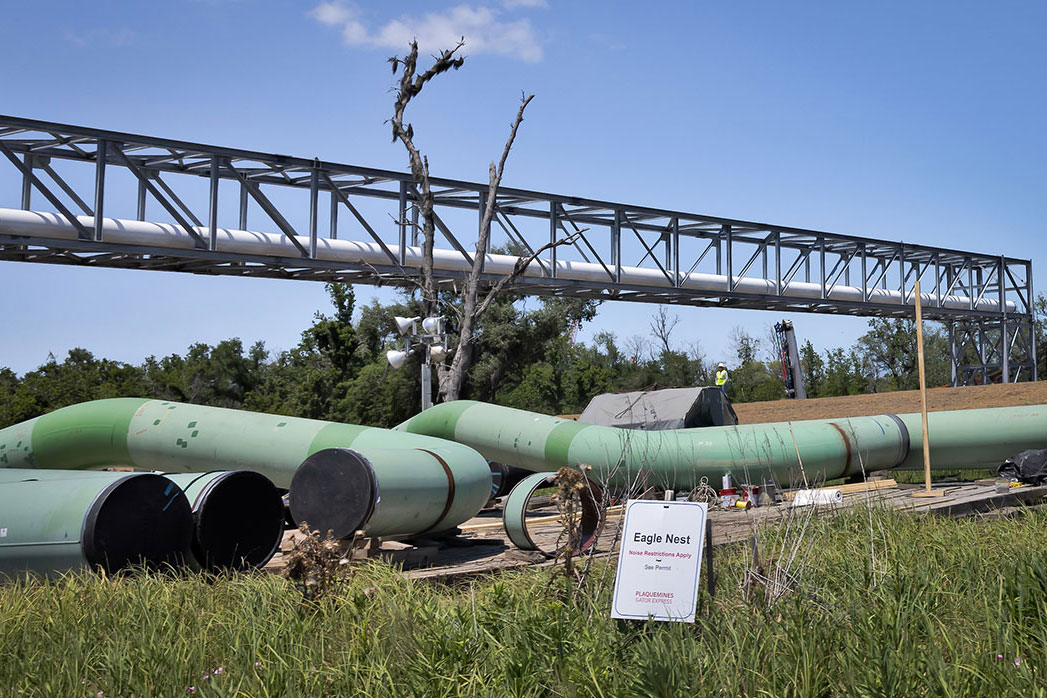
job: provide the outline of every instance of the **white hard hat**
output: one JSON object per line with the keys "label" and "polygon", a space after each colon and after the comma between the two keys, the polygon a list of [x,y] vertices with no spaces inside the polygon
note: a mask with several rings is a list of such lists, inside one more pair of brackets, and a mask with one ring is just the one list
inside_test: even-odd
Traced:
{"label": "white hard hat", "polygon": [[726,368],[725,363],[721,362],[717,365],[718,368],[723,367],[721,368]]}

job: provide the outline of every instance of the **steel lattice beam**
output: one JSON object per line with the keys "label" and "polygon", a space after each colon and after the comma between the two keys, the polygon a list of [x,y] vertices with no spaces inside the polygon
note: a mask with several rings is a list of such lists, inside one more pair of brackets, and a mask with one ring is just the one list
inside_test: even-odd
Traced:
{"label": "steel lattice beam", "polygon": [[[0,227],[0,260],[180,271],[189,273],[264,276],[416,287],[419,271],[410,253],[417,240],[416,182],[407,173],[2,116],[0,120],[0,206],[59,215],[76,237]],[[521,294],[886,317],[912,317],[912,289],[917,278],[928,295],[926,318],[949,323],[956,383],[968,382],[976,372],[984,380],[1035,377],[1035,355],[1031,340],[1032,264],[1027,259],[847,235],[505,187],[498,191],[492,230],[495,244],[528,251],[559,241],[511,289]],[[439,282],[462,279],[471,260],[489,185],[433,177],[438,239],[456,261],[434,271]],[[145,221],[148,201],[156,202],[192,242],[179,247],[114,239],[102,218]],[[275,236],[290,243],[287,253],[230,253],[224,246],[234,232],[247,230],[252,203],[264,214],[251,236]],[[381,251],[372,261],[334,260],[331,249],[356,239]],[[219,197],[223,183],[239,190],[239,201]],[[321,195],[331,201],[321,234]],[[502,275],[488,270],[485,259],[483,278],[493,283]],[[205,183],[206,195],[193,194],[194,182]],[[125,181],[137,182],[137,191],[123,191]],[[120,169],[131,177],[111,176]]]}

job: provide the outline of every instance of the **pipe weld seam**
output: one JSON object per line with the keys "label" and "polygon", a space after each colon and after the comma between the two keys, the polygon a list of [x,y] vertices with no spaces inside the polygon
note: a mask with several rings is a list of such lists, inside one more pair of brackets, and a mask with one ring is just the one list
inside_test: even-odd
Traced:
{"label": "pipe weld seam", "polygon": [[891,413],[885,413],[886,416],[894,421],[899,428],[901,445],[901,454],[895,466],[901,465],[909,455],[911,447],[911,437],[908,428],[898,415]]}
{"label": "pipe weld seam", "polygon": [[428,454],[437,460],[443,468],[448,481],[448,489],[447,496],[443,510],[434,522],[429,526],[418,533],[425,533],[431,531],[442,522],[450,510],[453,504],[455,496],[455,482],[453,472],[446,461],[440,456],[431,450],[425,449],[416,449]]}

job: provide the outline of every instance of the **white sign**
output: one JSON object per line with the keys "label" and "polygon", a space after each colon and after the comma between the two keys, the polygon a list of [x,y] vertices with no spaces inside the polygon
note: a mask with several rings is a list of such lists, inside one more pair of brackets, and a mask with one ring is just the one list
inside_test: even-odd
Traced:
{"label": "white sign", "polygon": [[708,504],[689,502],[669,502],[645,500],[630,500],[626,503],[623,535],[615,582],[612,610],[612,618],[694,622]]}

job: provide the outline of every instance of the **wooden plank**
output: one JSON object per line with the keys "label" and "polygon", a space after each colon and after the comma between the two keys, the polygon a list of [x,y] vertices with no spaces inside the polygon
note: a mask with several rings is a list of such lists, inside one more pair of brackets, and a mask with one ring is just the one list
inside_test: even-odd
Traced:
{"label": "wooden plank", "polygon": [[[853,483],[830,487],[812,488],[816,490],[840,490],[844,495],[877,491],[887,489],[893,489],[898,487],[898,483],[893,479],[886,479],[884,480],[876,480],[859,483]],[[786,501],[794,499],[796,495],[797,491],[789,491],[784,493],[784,497]]]}
{"label": "wooden plank", "polygon": [[[504,524],[500,518],[498,521],[487,522],[480,524],[467,524],[459,526],[462,531],[473,531],[502,528]],[[561,520],[560,514],[550,516],[531,518],[526,520],[527,526],[544,525],[559,524]],[[608,507],[606,511],[606,520],[614,520],[616,514],[624,508],[622,504],[617,506]]]}

